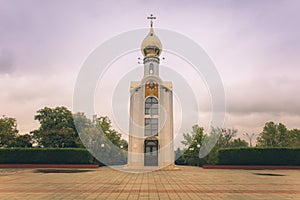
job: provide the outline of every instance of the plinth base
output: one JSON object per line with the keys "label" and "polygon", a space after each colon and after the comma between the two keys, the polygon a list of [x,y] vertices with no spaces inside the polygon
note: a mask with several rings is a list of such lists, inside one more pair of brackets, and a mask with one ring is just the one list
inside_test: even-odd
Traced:
{"label": "plinth base", "polygon": [[155,171],[176,171],[181,170],[181,169],[177,167],[173,164],[169,164],[171,165],[163,166],[164,167],[158,166],[133,166],[127,165],[123,166],[123,167],[122,171],[126,171],[136,173],[150,172]]}
{"label": "plinth base", "polygon": [[182,170],[174,165],[176,164],[170,164],[170,165],[163,167],[158,170],[163,171],[177,171]]}

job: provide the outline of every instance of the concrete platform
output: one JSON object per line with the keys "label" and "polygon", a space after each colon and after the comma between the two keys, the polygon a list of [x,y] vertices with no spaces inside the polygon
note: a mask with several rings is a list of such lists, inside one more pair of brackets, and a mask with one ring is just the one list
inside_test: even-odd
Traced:
{"label": "concrete platform", "polygon": [[178,167],[182,170],[176,171],[158,171],[146,173],[131,173],[121,172],[107,167],[103,167],[98,169],[74,170],[64,174],[60,169],[58,174],[55,170],[44,174],[43,170],[29,169],[0,169],[0,199],[109,199],[207,199],[211,200],[216,199],[249,199],[253,200],[258,199],[282,200],[287,199],[300,199],[300,170],[241,170],[237,169],[233,170],[223,169],[205,169],[194,167]]}

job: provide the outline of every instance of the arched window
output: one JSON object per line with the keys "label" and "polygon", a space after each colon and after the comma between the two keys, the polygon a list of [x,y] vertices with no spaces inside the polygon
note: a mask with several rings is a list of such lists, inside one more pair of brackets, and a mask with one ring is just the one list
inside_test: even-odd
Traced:
{"label": "arched window", "polygon": [[145,115],[158,115],[158,100],[154,97],[148,97],[145,102]]}

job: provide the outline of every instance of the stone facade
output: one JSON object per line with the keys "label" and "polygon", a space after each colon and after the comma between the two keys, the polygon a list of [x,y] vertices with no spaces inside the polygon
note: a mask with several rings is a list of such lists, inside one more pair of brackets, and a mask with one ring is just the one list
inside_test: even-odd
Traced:
{"label": "stone facade", "polygon": [[129,135],[128,158],[128,167],[158,166],[159,168],[173,165],[174,161],[173,136],[173,101],[172,82],[164,82],[159,76],[159,57],[162,50],[162,46],[157,36],[154,33],[152,25],[149,33],[143,41],[141,50],[144,56],[144,75],[141,81],[131,83],[130,90],[130,116]]}

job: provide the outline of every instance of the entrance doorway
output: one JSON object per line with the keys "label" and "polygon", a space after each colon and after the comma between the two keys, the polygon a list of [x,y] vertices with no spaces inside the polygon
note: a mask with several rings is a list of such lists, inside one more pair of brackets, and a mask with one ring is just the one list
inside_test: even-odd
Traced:
{"label": "entrance doorway", "polygon": [[144,166],[158,166],[158,140],[145,140],[144,145]]}

